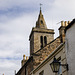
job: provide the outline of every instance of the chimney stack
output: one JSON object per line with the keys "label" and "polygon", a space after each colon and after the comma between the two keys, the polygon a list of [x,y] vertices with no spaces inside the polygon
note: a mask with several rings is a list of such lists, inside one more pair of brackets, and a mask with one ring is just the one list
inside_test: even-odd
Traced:
{"label": "chimney stack", "polygon": [[64,29],[65,31],[66,25],[67,27],[70,22],[71,21],[61,21],[61,25],[59,29],[59,33],[61,42],[65,42],[65,34]]}
{"label": "chimney stack", "polygon": [[26,62],[28,60],[28,56],[23,55],[23,60],[21,62],[21,66],[23,66]]}
{"label": "chimney stack", "polygon": [[23,60],[21,62],[21,66],[23,66],[25,64],[26,60],[25,59],[25,55],[23,55]]}

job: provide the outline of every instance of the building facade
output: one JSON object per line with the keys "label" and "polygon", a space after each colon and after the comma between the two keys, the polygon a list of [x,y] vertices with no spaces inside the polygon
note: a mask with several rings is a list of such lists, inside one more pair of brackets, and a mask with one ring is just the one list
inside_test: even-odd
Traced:
{"label": "building facade", "polygon": [[29,74],[34,75],[68,75],[67,72],[66,68],[65,68],[61,66],[60,67],[59,71],[57,71],[59,72],[55,74],[55,72],[54,74],[51,68],[50,63],[52,63],[52,62],[54,58],[54,56],[55,56],[57,60],[61,62],[61,64],[67,64],[66,56],[65,51],[65,45],[66,44],[62,43],[48,56],[39,66],[38,64],[37,68],[36,68]]}
{"label": "building facade", "polygon": [[29,37],[30,45],[30,55],[31,55],[36,52],[40,49],[41,49],[54,39],[54,30],[52,29],[48,29],[44,19],[44,17],[41,10],[40,11],[37,22],[36,21],[36,26],[32,28],[32,29],[31,33]]}
{"label": "building facade", "polygon": [[65,32],[66,30],[66,45],[65,43],[66,46],[65,48],[66,50],[67,62],[69,66],[69,68],[68,75],[75,75],[75,19],[67,26]]}
{"label": "building facade", "polygon": [[[59,29],[59,35],[55,40],[54,37],[54,33],[55,33],[53,29],[48,29],[43,15],[41,9],[40,10],[40,11],[37,22],[36,21],[36,26],[32,28],[32,30],[29,37],[30,45],[30,55],[29,59],[27,59],[29,58],[25,59],[25,54],[23,57],[22,63],[21,61],[22,66],[18,72],[17,71],[16,75],[44,75],[42,74],[44,71],[45,75],[49,75],[50,72],[52,74],[50,75],[54,75],[54,72],[53,74],[49,65],[51,61],[52,61],[54,56],[56,56],[57,60],[59,58],[62,63],[67,63],[66,60],[65,52],[64,47],[65,37],[65,33],[64,31],[66,27],[69,23],[70,22],[64,21],[66,22],[62,21],[61,23],[61,27]],[[67,74],[66,70],[62,68],[63,71],[62,72],[63,75],[67,75]],[[47,70],[48,72],[45,71]]]}
{"label": "building facade", "polygon": [[[48,56],[41,64],[37,66],[38,67],[34,69],[30,74],[33,75],[75,75],[75,70],[74,69],[75,65],[74,67],[75,63],[75,45],[74,47],[75,43],[75,40],[74,42],[75,37],[74,39],[75,33],[74,35],[75,29],[74,31],[75,25],[75,19],[70,23],[68,23],[70,24],[64,27],[65,29],[63,35],[66,35],[65,36],[64,38],[64,36],[61,38],[60,36],[60,39],[62,43]],[[60,66],[58,73],[53,73],[51,68],[50,63],[52,63],[54,58],[54,55],[58,61],[62,63],[60,64],[68,64],[68,71],[66,67],[62,66]],[[61,21],[61,25],[62,27],[62,23]],[[59,30],[61,28],[60,26]],[[59,31],[60,33],[60,30]]]}

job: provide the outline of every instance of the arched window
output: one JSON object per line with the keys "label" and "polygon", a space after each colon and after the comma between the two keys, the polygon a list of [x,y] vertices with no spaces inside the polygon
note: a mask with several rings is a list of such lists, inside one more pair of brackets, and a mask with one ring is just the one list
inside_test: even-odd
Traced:
{"label": "arched window", "polygon": [[41,19],[41,24],[43,24],[43,21]]}
{"label": "arched window", "polygon": [[40,37],[41,49],[43,46],[43,36]]}
{"label": "arched window", "polygon": [[44,43],[46,46],[47,42],[47,38],[48,37],[44,36]]}

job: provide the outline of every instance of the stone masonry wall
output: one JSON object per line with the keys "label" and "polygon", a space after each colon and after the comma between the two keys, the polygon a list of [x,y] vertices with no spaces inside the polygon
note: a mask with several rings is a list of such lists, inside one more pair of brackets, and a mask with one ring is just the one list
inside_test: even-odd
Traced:
{"label": "stone masonry wall", "polygon": [[42,42],[43,42],[43,46],[45,46],[45,38],[44,37],[48,38],[47,39],[47,44],[53,40],[54,40],[54,30],[50,29],[43,29],[37,28],[33,28],[31,33],[29,37],[30,43],[30,55],[33,53],[37,52],[40,48],[41,50],[41,35],[43,37]]}
{"label": "stone masonry wall", "polygon": [[34,52],[39,51],[37,50],[41,49],[41,46],[40,37],[43,36],[43,46],[44,44],[44,36],[48,37],[47,38],[47,44],[53,40],[54,39],[54,35],[52,34],[43,33],[39,33],[35,32],[34,35]]}
{"label": "stone masonry wall", "polygon": [[23,67],[17,72],[18,73],[14,75],[25,75],[25,67]]}
{"label": "stone masonry wall", "polygon": [[36,67],[37,66],[44,60],[48,57],[48,54],[49,56],[51,52],[52,53],[60,44],[60,38],[59,37],[57,38],[51,42],[41,49],[37,51],[37,52],[33,54],[33,58],[34,60],[33,63],[35,69]]}
{"label": "stone masonry wall", "polygon": [[33,69],[33,60],[34,59],[30,60],[31,61],[27,63],[26,70],[26,75],[30,75],[30,73]]}

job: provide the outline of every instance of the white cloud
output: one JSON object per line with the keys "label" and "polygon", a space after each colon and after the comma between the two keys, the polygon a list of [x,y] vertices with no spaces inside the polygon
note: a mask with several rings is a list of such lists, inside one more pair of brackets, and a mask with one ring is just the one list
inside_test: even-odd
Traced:
{"label": "white cloud", "polygon": [[0,59],[0,75],[2,75],[4,72],[5,75],[9,74],[14,75],[14,72],[15,70],[18,71],[20,67],[19,63],[20,65],[20,61],[18,60],[12,61],[14,60],[3,60],[1,61]]}

